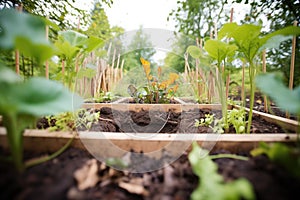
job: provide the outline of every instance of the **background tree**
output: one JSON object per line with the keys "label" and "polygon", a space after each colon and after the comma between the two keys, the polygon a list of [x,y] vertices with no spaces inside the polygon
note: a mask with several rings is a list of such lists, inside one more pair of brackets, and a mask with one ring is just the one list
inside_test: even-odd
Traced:
{"label": "background tree", "polygon": [[202,38],[205,36],[209,36],[211,30],[213,31],[215,24],[220,25],[224,20],[228,21],[228,13],[225,13],[224,10],[225,0],[178,0],[177,3],[177,9],[174,9],[169,13],[168,20],[172,17],[176,23],[176,27],[180,33],[187,35],[191,35],[195,37]]}
{"label": "background tree", "polygon": [[125,49],[123,54],[121,58],[125,60],[124,68],[125,70],[129,70],[134,67],[140,66],[140,58],[142,57],[152,63],[151,67],[152,66],[154,66],[153,60],[152,56],[156,53],[156,50],[154,49],[149,36],[143,31],[143,27],[141,25],[140,28],[137,30],[130,43]]}
{"label": "background tree", "polygon": [[[292,0],[278,0],[280,1],[266,0],[255,1],[253,0],[236,0],[237,3],[246,4],[250,4],[251,8],[250,12],[246,14],[244,22],[252,22],[256,21],[260,19],[265,19],[268,21],[265,25],[269,24],[270,31],[274,31],[284,27],[292,25],[295,20],[298,21],[298,27],[300,20],[300,1]],[[291,39],[281,43],[280,48],[269,50],[267,53],[268,71],[277,70],[281,70],[284,74],[286,79],[286,83],[288,82],[291,59],[291,49],[292,43]],[[294,86],[300,85],[300,44],[299,37],[296,38],[295,65],[295,69]]]}

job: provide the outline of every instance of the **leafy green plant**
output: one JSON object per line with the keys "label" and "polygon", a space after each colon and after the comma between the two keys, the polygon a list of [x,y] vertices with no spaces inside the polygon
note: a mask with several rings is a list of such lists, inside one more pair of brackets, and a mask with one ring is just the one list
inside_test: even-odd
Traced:
{"label": "leafy green plant", "polygon": [[169,74],[169,78],[166,80],[160,81],[161,77],[162,71],[161,67],[158,68],[158,74],[157,78],[152,75],[151,74],[150,63],[144,59],[142,57],[141,60],[147,81],[148,84],[137,89],[135,86],[131,85],[128,86],[128,92],[130,96],[134,98],[136,102],[141,103],[169,103],[172,98],[174,97],[176,92],[178,88],[178,84],[175,84],[175,82],[179,77],[179,75],[175,73],[171,73]]}
{"label": "leafy green plant", "polygon": [[[236,109],[228,110],[227,113],[227,125],[230,126],[232,125],[235,129],[235,132],[238,133],[244,133],[245,129],[245,111],[242,107],[241,109]],[[205,126],[209,127],[216,133],[223,133],[225,132],[225,128],[226,126],[224,116],[220,119],[215,119],[215,115],[207,114],[206,113],[205,118],[200,118],[200,120],[196,119],[194,125],[197,127],[201,126]]]}
{"label": "leafy green plant", "polygon": [[285,86],[282,80],[282,74],[278,73],[268,73],[266,74],[261,74],[256,77],[256,83],[258,88],[264,93],[274,100],[277,105],[282,109],[294,114],[300,116],[300,86],[297,87],[292,90],[291,90]]}
{"label": "leafy green plant", "polygon": [[262,154],[267,155],[270,160],[282,166],[292,174],[298,178],[300,178],[300,170],[299,172],[300,164],[300,150],[299,146],[294,147],[281,143],[276,143],[268,144],[264,142],[261,142],[259,146],[251,151],[251,155],[253,156],[257,156]]}
{"label": "leafy green plant", "polygon": [[58,74],[57,79],[62,79],[63,83],[72,91],[74,87],[75,77],[79,78],[84,76],[91,77],[95,75],[96,71],[91,68],[83,68],[79,69],[79,65],[83,62],[82,55],[86,54],[92,51],[101,45],[103,42],[101,39],[93,36],[87,36],[81,33],[72,30],[68,30],[64,31],[58,31],[58,40],[54,43],[56,51],[56,54],[60,57],[61,61],[65,61],[65,72],[59,71]]}
{"label": "leafy green plant", "polygon": [[[7,138],[14,165],[19,172],[23,171],[27,167],[53,157],[64,150],[66,146],[57,152],[45,159],[24,163],[23,160],[23,131],[34,124],[37,118],[42,116],[60,113],[66,111],[70,111],[81,106],[82,98],[71,92],[62,85],[57,82],[38,77],[34,77],[24,81],[14,72],[0,64],[0,115],[2,115],[3,124],[7,132]],[[0,27],[1,31],[0,38],[0,46],[1,50],[12,50],[17,48],[20,52],[34,57],[40,63],[52,56],[54,51],[51,44],[47,43],[43,30],[45,30],[45,24],[43,19],[23,13],[18,13],[12,10],[0,10]]]}
{"label": "leafy green plant", "polygon": [[[205,49],[209,56],[213,59],[217,61],[216,63],[217,73],[216,70],[211,70],[212,74],[213,73],[217,80],[216,84],[219,94],[222,107],[222,114],[224,118],[225,131],[227,128],[228,130],[227,113],[227,100],[224,85],[224,78],[221,74],[222,70],[222,65],[225,69],[226,63],[232,61],[233,59],[234,54],[238,47],[234,44],[229,44],[224,42],[220,40],[212,39],[208,39],[210,40],[205,41],[204,49]],[[187,48],[187,52],[194,58],[200,58],[202,57],[202,53],[200,50],[197,46],[190,46]]]}
{"label": "leafy green plant", "polygon": [[[0,113],[3,117],[3,124],[7,131],[7,137],[13,160],[17,170],[22,171],[25,166],[23,162],[23,130],[34,124],[37,118],[43,116],[71,110],[80,106],[82,101],[80,97],[70,92],[59,83],[41,78],[32,78],[25,82],[21,81],[16,74],[8,69],[0,66],[1,70],[0,79]],[[5,74],[9,75],[10,79],[4,77]]]}
{"label": "leafy green plant", "polygon": [[51,131],[73,131],[77,129],[78,128],[83,128],[89,130],[92,126],[93,123],[98,121],[100,117],[100,113],[99,112],[89,111],[85,109],[80,109],[75,112],[63,112],[56,115],[49,116],[47,117],[49,126],[48,130]]}
{"label": "leafy green plant", "polygon": [[218,158],[232,158],[246,160],[245,157],[243,157],[231,154],[223,154],[213,155],[209,156],[207,150],[201,149],[195,141],[192,145],[192,150],[188,156],[190,162],[194,173],[199,177],[199,184],[197,188],[193,192],[191,196],[191,200],[205,200],[209,199],[218,200],[225,200],[229,199],[232,200],[245,199],[249,200],[251,199],[255,199],[255,195],[252,186],[250,182],[244,178],[240,178],[236,180],[226,183],[221,175],[219,175],[217,169],[217,165],[211,160]]}
{"label": "leafy green plant", "polygon": [[247,128],[245,132],[250,133],[250,130],[252,122],[253,108],[254,104],[255,84],[255,77],[257,72],[260,59],[259,55],[264,49],[269,48],[274,48],[278,46],[283,41],[289,39],[291,35],[300,35],[300,27],[289,26],[271,33],[267,34],[263,36],[261,31],[262,27],[261,25],[248,24],[238,25],[235,23],[226,23],[221,29],[218,34],[218,38],[222,39],[226,37],[233,40],[231,41],[238,47],[238,51],[241,52],[247,61],[249,66],[250,90],[250,108]]}
{"label": "leafy green plant", "polygon": [[110,102],[116,98],[112,92],[106,92],[102,91],[99,93],[97,93],[95,97],[88,99],[84,100],[87,101],[91,101],[97,103]]}
{"label": "leafy green plant", "polygon": [[234,129],[235,129],[236,133],[244,133],[245,131],[245,109],[241,108],[239,109],[235,109],[229,110],[227,114],[228,122],[229,124],[233,125]]}

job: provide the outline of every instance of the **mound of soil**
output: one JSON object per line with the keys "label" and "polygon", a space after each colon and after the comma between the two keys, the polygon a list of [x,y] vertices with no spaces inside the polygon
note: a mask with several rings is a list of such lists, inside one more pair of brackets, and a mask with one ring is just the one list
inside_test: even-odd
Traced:
{"label": "mound of soil", "polygon": [[[0,199],[45,200],[61,200],[66,199],[70,200],[79,199],[110,199],[129,200],[141,199],[152,200],[169,199],[184,200],[189,199],[192,192],[198,185],[198,178],[193,173],[186,154],[184,154],[176,161],[159,170],[145,173],[130,173],[115,170],[98,161],[95,161],[92,156],[85,151],[80,149],[70,148],[53,160],[44,163],[30,168],[21,174],[16,173],[10,165],[0,165]],[[218,170],[227,182],[243,177],[249,180],[252,184],[254,188],[257,200],[270,200],[297,199],[300,195],[299,184],[300,186],[300,180],[294,178],[281,167],[271,162],[264,156],[259,156],[254,158],[250,157],[249,161],[244,161],[225,158],[215,160],[218,166]],[[76,173],[88,165],[87,163],[94,163],[96,170],[92,173],[86,172],[91,180],[96,180],[90,186],[83,189],[78,180]],[[213,153],[231,153],[226,151],[212,152]],[[32,157],[32,154],[27,153],[26,157]],[[0,150],[1,155],[4,150]]]}

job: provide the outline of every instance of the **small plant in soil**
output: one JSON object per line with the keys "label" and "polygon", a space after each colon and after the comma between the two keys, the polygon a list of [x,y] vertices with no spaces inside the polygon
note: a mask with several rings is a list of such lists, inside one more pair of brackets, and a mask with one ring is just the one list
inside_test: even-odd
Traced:
{"label": "small plant in soil", "polygon": [[216,164],[211,159],[224,158],[232,158],[236,159],[247,160],[247,158],[241,156],[230,154],[207,155],[210,153],[207,150],[201,149],[195,141],[192,145],[192,150],[188,156],[189,161],[191,164],[193,172],[199,177],[199,184],[197,188],[193,192],[191,196],[191,200],[204,200],[208,199],[221,200],[231,199],[232,200],[245,199],[250,200],[255,199],[255,196],[253,188],[251,184],[248,180],[244,178],[240,178],[230,182],[226,182],[220,174],[218,174],[218,168]]}
{"label": "small plant in soil", "polygon": [[179,75],[175,73],[171,73],[169,74],[169,78],[166,80],[161,80],[162,78],[162,68],[158,66],[157,73],[157,77],[153,76],[151,73],[150,62],[142,58],[141,57],[141,62],[144,70],[147,81],[147,84],[138,88],[132,85],[128,85],[128,92],[130,96],[134,98],[137,103],[169,103],[173,99],[178,88],[178,84],[176,84],[176,81],[179,77]]}
{"label": "small plant in soil", "polygon": [[112,92],[108,92],[102,91],[98,93],[96,93],[95,97],[94,97],[90,99],[86,99],[85,102],[90,102],[101,103],[110,102],[116,98]]}
{"label": "small plant in soil", "polygon": [[[228,110],[227,113],[227,123],[228,127],[233,126],[235,130],[236,133],[244,133],[245,129],[245,111],[242,107],[241,109],[236,109]],[[209,127],[216,133],[224,133],[225,131],[226,124],[223,116],[221,119],[216,119],[214,115],[212,114],[205,114],[205,118],[196,119],[195,126],[197,127],[201,126],[205,126]]]}

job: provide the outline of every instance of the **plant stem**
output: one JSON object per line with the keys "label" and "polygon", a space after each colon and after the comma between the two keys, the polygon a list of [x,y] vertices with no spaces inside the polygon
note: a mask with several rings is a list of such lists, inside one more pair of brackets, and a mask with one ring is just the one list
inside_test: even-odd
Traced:
{"label": "plant stem", "polygon": [[48,156],[47,156],[37,159],[30,160],[25,163],[25,166],[26,168],[31,167],[35,165],[37,165],[50,160],[56,157],[65,151],[70,145],[74,139],[74,137],[72,137],[63,147],[54,153]]}
{"label": "plant stem", "polygon": [[248,157],[236,155],[234,154],[219,154],[215,155],[210,155],[208,156],[212,159],[228,158],[236,159],[241,160],[248,161],[249,159]]}
{"label": "plant stem", "polygon": [[14,113],[9,113],[5,115],[3,115],[3,123],[7,130],[7,136],[10,149],[12,156],[13,162],[17,171],[21,173],[24,169],[23,156],[23,145],[22,130],[18,127],[22,127],[17,122],[17,115],[16,117]]}
{"label": "plant stem", "polygon": [[255,76],[255,66],[254,66],[252,61],[248,63],[250,64],[249,68],[250,85],[250,108],[249,112],[248,123],[246,133],[250,133],[251,126],[252,122],[253,110],[254,104],[255,88],[254,80]]}

